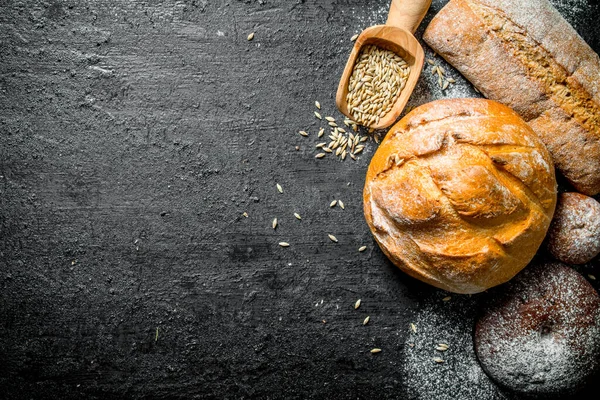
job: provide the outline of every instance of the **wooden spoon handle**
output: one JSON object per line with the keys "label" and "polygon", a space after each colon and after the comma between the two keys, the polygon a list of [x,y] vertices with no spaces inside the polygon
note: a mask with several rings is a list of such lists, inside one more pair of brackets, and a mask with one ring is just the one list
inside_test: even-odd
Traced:
{"label": "wooden spoon handle", "polygon": [[432,0],[392,0],[389,11],[388,18],[385,25],[389,25],[402,28],[414,33],[429,9]]}

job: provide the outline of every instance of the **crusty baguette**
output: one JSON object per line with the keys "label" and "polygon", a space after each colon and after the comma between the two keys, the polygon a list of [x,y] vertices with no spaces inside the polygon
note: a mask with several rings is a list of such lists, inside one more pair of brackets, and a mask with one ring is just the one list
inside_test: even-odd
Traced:
{"label": "crusty baguette", "polygon": [[544,0],[451,0],[433,19],[424,33],[424,40],[478,88],[487,98],[499,101],[513,108],[527,121],[548,148],[558,169],[578,191],[590,195],[600,193],[600,59],[548,1]]}
{"label": "crusty baguette", "polygon": [[365,218],[379,246],[392,262],[408,274],[440,288],[457,293],[477,293],[509,280],[530,262],[545,237],[556,205],[556,183],[552,161],[549,152],[530,127],[511,109],[497,102],[483,99],[445,99],[419,106],[391,128],[372,159],[368,170],[363,194]]}

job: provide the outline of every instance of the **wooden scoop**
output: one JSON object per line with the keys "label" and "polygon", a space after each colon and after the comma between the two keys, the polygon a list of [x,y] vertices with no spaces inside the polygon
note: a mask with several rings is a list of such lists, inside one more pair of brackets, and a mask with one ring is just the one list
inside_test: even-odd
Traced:
{"label": "wooden scoop", "polygon": [[346,99],[348,92],[348,86],[355,62],[364,45],[374,45],[394,52],[404,59],[410,67],[410,73],[404,88],[389,112],[380,118],[379,122],[368,126],[369,128],[380,129],[388,127],[396,121],[404,108],[420,76],[424,60],[424,53],[422,47],[413,35],[430,7],[431,0],[392,0],[386,24],[373,26],[366,29],[360,34],[355,43],[344,70],[339,84],[336,96],[336,102],[338,109],[350,119],[354,119],[348,107]]}

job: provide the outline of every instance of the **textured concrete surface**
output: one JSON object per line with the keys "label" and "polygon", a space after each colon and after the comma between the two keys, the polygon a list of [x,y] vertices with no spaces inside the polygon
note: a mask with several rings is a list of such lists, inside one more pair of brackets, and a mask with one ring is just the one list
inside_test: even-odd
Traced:
{"label": "textured concrete surface", "polygon": [[[410,279],[390,264],[374,244],[362,215],[361,192],[367,165],[376,145],[371,141],[358,161],[314,160],[314,143],[318,122],[313,116],[314,100],[322,102],[324,114],[340,117],[333,104],[337,82],[352,44],[348,38],[366,26],[385,22],[387,0],[212,1],[66,0],[38,1],[0,0],[0,399],[77,398],[428,398],[405,388],[403,371],[410,323],[425,303],[440,308],[444,293]],[[599,6],[583,1],[555,0],[555,4],[595,50],[600,51]],[[474,315],[479,297],[463,298],[448,308],[449,318]],[[410,104],[417,105],[443,96],[423,77]],[[456,75],[457,85],[446,96],[475,95],[468,83]],[[579,270],[600,275],[597,261]],[[332,199],[343,199],[346,209],[328,207]],[[426,22],[445,3],[435,0]],[[296,132],[308,129],[314,136],[305,140]],[[378,356],[368,353],[375,346],[384,349]],[[506,398],[498,388],[489,398]],[[354,311],[353,304],[360,297],[364,305]],[[279,228],[271,229],[272,218],[279,218]],[[340,243],[330,242],[327,233],[335,234]],[[288,249],[277,246],[280,240],[292,244]],[[283,185],[284,194],[277,193],[276,183]],[[368,314],[372,323],[361,325]]]}

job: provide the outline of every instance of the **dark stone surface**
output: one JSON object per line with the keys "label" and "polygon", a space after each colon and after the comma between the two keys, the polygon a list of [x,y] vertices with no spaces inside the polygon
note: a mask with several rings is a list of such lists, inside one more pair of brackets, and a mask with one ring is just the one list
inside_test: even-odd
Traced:
{"label": "dark stone surface", "polygon": [[[337,82],[352,44],[348,38],[362,28],[385,21],[387,1],[336,0],[154,1],[122,0],[12,1],[0,1],[0,398],[303,398],[427,398],[426,394],[409,393],[403,383],[402,362],[411,319],[425,302],[434,303],[446,295],[407,277],[390,264],[375,245],[363,218],[361,193],[368,161],[376,147],[372,141],[358,161],[314,160],[314,137],[303,139],[296,132],[303,128],[316,133],[313,101],[320,100],[325,114],[339,116],[333,101]],[[556,5],[596,51],[600,50],[599,7],[584,1],[555,0]],[[413,106],[437,97],[425,80],[414,95]],[[477,309],[477,296],[463,299],[462,311]],[[343,199],[347,210],[327,207],[332,199]],[[599,275],[597,261],[579,270]],[[427,20],[445,3],[436,0]],[[276,232],[269,227],[274,216],[281,222]],[[374,357],[368,351],[375,346],[385,350]],[[331,243],[326,234],[335,233],[340,243]],[[359,297],[364,303],[358,311],[352,306]],[[278,241],[291,242],[290,248],[279,248]],[[364,316],[371,315],[372,323],[362,326]],[[257,32],[254,41],[245,40],[249,32]],[[369,246],[365,254],[356,251],[362,244]],[[283,186],[284,194],[277,193],[276,182]],[[458,87],[469,84],[457,77]]]}

